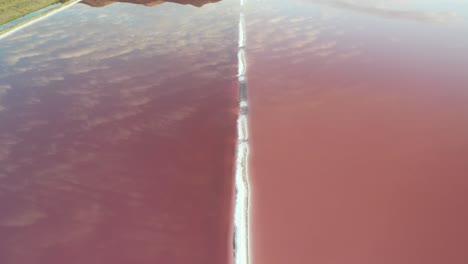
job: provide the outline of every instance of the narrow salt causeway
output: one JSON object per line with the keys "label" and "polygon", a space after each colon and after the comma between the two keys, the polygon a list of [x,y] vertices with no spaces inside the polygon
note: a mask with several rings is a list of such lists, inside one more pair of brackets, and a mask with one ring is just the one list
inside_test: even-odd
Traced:
{"label": "narrow salt causeway", "polygon": [[236,191],[234,219],[234,224],[235,232],[234,236],[235,254],[235,264],[246,264],[250,263],[249,246],[249,180],[248,169],[249,153],[248,130],[248,105],[247,94],[246,71],[247,66],[246,61],[245,46],[246,42],[244,16],[244,0],[241,0],[240,4],[239,31],[238,60],[238,74],[239,96],[239,114],[237,122],[238,132],[238,137],[236,163],[235,183]]}

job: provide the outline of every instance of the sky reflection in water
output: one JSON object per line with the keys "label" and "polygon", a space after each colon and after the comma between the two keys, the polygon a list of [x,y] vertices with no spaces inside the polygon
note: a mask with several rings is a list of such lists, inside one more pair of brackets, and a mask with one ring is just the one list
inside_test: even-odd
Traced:
{"label": "sky reflection in water", "polygon": [[236,92],[236,67],[237,31],[237,3],[225,1],[200,8],[167,3],[153,7],[117,3],[99,9],[80,4],[4,39],[0,45],[0,238],[0,260],[1,264],[64,263],[229,263],[232,259],[232,179],[237,97]]}

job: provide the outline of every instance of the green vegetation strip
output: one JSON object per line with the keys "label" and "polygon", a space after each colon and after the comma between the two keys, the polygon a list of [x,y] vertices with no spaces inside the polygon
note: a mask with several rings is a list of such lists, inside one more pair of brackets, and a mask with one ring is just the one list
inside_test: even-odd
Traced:
{"label": "green vegetation strip", "polygon": [[[66,5],[79,1],[77,0],[0,0],[0,26],[10,22],[15,24],[12,26],[0,31],[0,36],[6,33],[29,23],[39,18],[43,17],[56,10],[65,7]],[[29,14],[33,15],[33,16],[24,20],[21,20],[21,22],[16,23],[13,20],[27,16]],[[61,4],[56,6],[58,7],[47,9],[44,13],[37,10],[44,9],[49,6],[55,5],[57,4]],[[30,14],[36,11],[40,13],[36,15]]]}
{"label": "green vegetation strip", "polygon": [[65,2],[60,0],[0,0],[0,25],[4,24],[18,18],[56,3],[61,2]]}

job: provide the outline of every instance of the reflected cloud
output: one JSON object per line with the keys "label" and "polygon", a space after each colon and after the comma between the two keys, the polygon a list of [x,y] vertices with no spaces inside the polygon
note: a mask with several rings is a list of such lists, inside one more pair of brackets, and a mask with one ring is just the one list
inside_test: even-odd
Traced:
{"label": "reflected cloud", "polygon": [[0,162],[5,160],[10,157],[9,156],[13,147],[21,141],[19,138],[10,134],[2,134],[4,135],[0,135]]}
{"label": "reflected cloud", "polygon": [[[382,17],[396,19],[403,19],[414,20],[438,23],[444,23],[459,18],[458,14],[454,12],[428,11],[408,10],[398,10],[385,5],[383,1],[373,1],[351,0],[313,0],[313,2],[330,6],[337,8],[349,10]],[[402,0],[397,3],[401,4]],[[406,3],[409,1],[405,1],[402,3]]]}
{"label": "reflected cloud", "polygon": [[[33,263],[42,256],[50,244],[67,252],[90,241],[106,240],[95,236],[108,226],[130,235],[111,239],[122,246],[135,244],[131,237],[138,233],[143,237],[151,229],[153,233],[149,237],[159,237],[174,227],[172,237],[185,234],[183,218],[179,221],[165,212],[181,215],[175,208],[190,208],[193,200],[173,205],[177,198],[161,199],[162,191],[178,184],[185,187],[191,185],[179,170],[185,169],[194,175],[197,192],[209,193],[215,183],[210,177],[211,171],[218,179],[225,167],[213,168],[212,163],[224,164],[222,157],[224,136],[234,131],[235,120],[229,104],[235,105],[235,96],[230,89],[236,75],[236,58],[231,51],[236,50],[238,13],[232,11],[238,4],[226,1],[200,9],[167,4],[158,6],[159,14],[155,16],[155,9],[116,3],[121,1],[86,1],[12,35],[0,51],[0,106],[3,96],[5,108],[0,115],[0,196],[4,202],[0,204],[0,225],[3,241],[0,254],[3,263]],[[153,239],[142,240],[138,237],[143,243],[127,254],[133,258],[123,261],[130,263],[165,263],[161,256],[162,245],[152,244]],[[112,214],[120,212],[112,206],[112,201],[118,201],[118,207],[127,212],[132,210],[132,216],[117,223],[112,220]],[[218,1],[175,1],[168,2],[198,6]],[[129,3],[150,5],[160,4],[166,1],[125,1]],[[116,259],[107,259],[109,249],[99,249],[98,256],[115,263]],[[146,210],[147,201],[158,201],[157,210]],[[90,263],[90,256],[81,253],[79,263]],[[152,262],[144,262],[132,257],[143,255]],[[216,131],[216,137],[196,131]],[[162,179],[153,185],[147,181],[155,177]],[[210,163],[208,172],[197,164]],[[107,8],[95,9],[88,6],[103,6],[115,3]],[[65,201],[56,208],[52,201]],[[59,261],[43,260],[49,263],[64,263]],[[181,248],[174,244],[167,248]],[[214,152],[214,157],[204,149]],[[25,203],[37,205],[27,207]]]}
{"label": "reflected cloud", "polygon": [[21,208],[16,208],[10,211],[5,213],[0,216],[0,227],[24,227],[33,225],[39,221],[47,217],[44,211],[41,210],[32,206],[24,206]]}
{"label": "reflected cloud", "polygon": [[97,7],[101,7],[115,3],[128,3],[149,6],[153,6],[161,4],[167,2],[179,4],[190,5],[198,7],[200,7],[204,5],[209,3],[213,3],[221,1],[222,0],[165,0],[167,1],[161,0],[84,0],[80,3],[86,4],[90,6]]}
{"label": "reflected cloud", "polygon": [[11,89],[11,85],[4,84],[0,84],[0,112],[4,109],[1,103],[2,103],[2,98],[8,91],[9,90]]}
{"label": "reflected cloud", "polygon": [[[128,5],[129,15],[122,15],[112,8],[107,8],[97,13],[85,5],[77,5],[70,11],[62,12],[70,19],[64,20],[59,16],[55,16],[11,36],[0,54],[0,111],[2,98],[11,94],[16,101],[7,105],[0,113],[0,123],[7,124],[0,128],[0,179],[12,179],[14,175],[27,175],[33,178],[41,178],[42,183],[55,177],[70,178],[87,162],[70,155],[62,154],[75,151],[81,155],[94,155],[109,146],[139,143],[142,134],[151,135],[151,138],[172,137],[182,124],[187,125],[207,111],[207,106],[199,102],[211,96],[218,96],[219,90],[212,88],[225,85],[235,78],[235,58],[226,49],[237,46],[237,40],[228,37],[236,30],[238,15],[226,7],[227,1],[207,8],[188,10],[189,16],[180,16],[177,9],[165,4],[159,7],[165,13],[156,18],[151,9]],[[5,219],[0,225],[11,226],[12,220],[24,225],[34,222],[34,216],[27,212],[19,212],[13,220]],[[199,6],[220,1],[176,1],[169,2]],[[88,0],[82,2],[91,5],[105,5],[123,1],[96,1]],[[54,158],[45,171],[40,161]],[[96,26],[96,19],[103,16],[107,21]],[[152,1],[124,1],[135,4],[147,4]],[[15,189],[27,190],[27,186],[19,186]],[[138,9],[138,17],[131,14]],[[118,27],[118,31],[108,29]],[[61,109],[56,112],[49,109]]]}

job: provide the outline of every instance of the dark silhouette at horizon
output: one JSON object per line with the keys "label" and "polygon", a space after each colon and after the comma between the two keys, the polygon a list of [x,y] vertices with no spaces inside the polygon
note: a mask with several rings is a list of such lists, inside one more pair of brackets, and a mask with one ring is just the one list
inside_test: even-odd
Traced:
{"label": "dark silhouette at horizon", "polygon": [[197,7],[201,7],[207,4],[212,3],[220,2],[222,0],[165,0],[167,1],[161,0],[84,0],[79,3],[81,3],[94,7],[103,7],[117,2],[135,4],[149,6],[153,6],[168,2],[179,4],[196,6]]}

